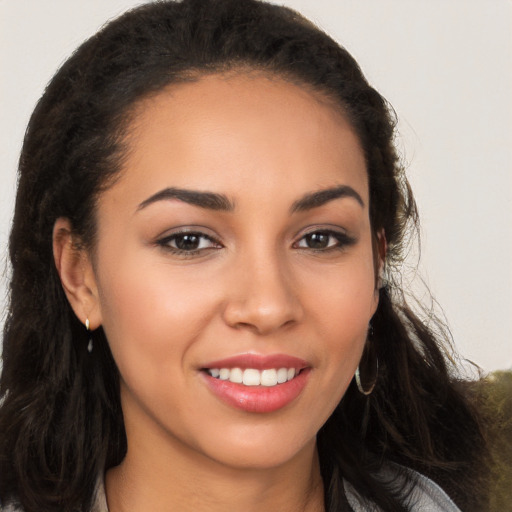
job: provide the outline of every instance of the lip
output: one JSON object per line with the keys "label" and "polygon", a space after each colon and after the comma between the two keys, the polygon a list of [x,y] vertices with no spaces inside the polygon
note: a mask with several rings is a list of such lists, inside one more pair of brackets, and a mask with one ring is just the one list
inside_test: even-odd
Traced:
{"label": "lip", "polygon": [[239,368],[243,369],[252,368],[260,370],[275,368],[294,368],[298,370],[307,368],[311,366],[307,361],[296,357],[284,354],[278,354],[264,355],[252,353],[246,353],[219,360],[209,362],[202,367],[205,368],[230,368]]}
{"label": "lip", "polygon": [[210,368],[239,368],[243,369],[252,368],[260,370],[275,368],[294,368],[300,372],[291,380],[273,387],[257,386],[253,387],[218,379],[211,376],[205,371],[201,371],[201,375],[210,391],[217,397],[226,404],[237,409],[252,413],[270,413],[283,408],[296,399],[301,393],[307,384],[312,367],[304,360],[292,356],[281,354],[265,355],[253,354],[244,354],[224,359],[213,361],[203,366],[203,369]]}

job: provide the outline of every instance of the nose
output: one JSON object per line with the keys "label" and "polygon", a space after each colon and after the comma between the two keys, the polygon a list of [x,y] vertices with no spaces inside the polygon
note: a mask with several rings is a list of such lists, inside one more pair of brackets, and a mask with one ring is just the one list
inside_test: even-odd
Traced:
{"label": "nose", "polygon": [[297,288],[297,284],[288,270],[277,254],[271,254],[265,258],[256,256],[241,258],[241,262],[231,269],[231,273],[229,297],[223,311],[224,321],[233,328],[250,330],[260,335],[269,335],[283,328],[288,327],[300,321],[303,315],[303,310]]}

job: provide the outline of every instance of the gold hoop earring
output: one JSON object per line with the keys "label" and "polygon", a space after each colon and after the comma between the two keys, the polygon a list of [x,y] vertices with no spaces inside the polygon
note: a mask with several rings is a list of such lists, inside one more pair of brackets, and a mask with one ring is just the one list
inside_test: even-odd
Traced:
{"label": "gold hoop earring", "polygon": [[[368,331],[368,336],[364,350],[359,364],[354,375],[357,387],[360,393],[366,396],[370,395],[374,389],[378,378],[379,370],[379,363],[377,355],[375,353],[375,342],[371,339],[373,336],[373,328],[370,324]],[[364,363],[365,368],[369,368],[369,362],[371,359],[375,359],[375,369],[373,373],[369,375],[368,379],[361,379],[361,363]],[[362,381],[364,380],[366,385],[372,383],[365,390]]]}
{"label": "gold hoop earring", "polygon": [[362,385],[361,380],[359,364],[358,366],[355,373],[355,379],[357,387],[360,393],[366,396],[370,395],[373,391],[377,382],[379,365],[378,364],[378,358],[376,358],[376,373],[375,378],[369,389],[365,390]]}

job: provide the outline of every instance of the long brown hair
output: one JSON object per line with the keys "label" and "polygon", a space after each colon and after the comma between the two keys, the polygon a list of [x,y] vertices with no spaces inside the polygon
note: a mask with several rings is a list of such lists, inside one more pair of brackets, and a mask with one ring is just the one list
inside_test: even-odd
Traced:
{"label": "long brown hair", "polygon": [[317,436],[327,511],[350,510],[342,484],[345,479],[361,494],[385,510],[407,510],[406,499],[412,476],[404,471],[406,485],[394,486],[377,477],[384,460],[418,470],[439,482],[466,511],[477,507],[478,471],[484,451],[477,417],[464,395],[443,350],[442,335],[415,315],[405,302],[398,278],[393,281],[393,269],[399,269],[408,235],[417,225],[416,207],[393,144],[395,120],[389,105],[366,81],[353,57],[333,40],[293,10],[252,0],[186,0],[149,3],[126,13],[83,44],[53,77],[30,120],[19,164],[19,184],[9,250],[12,272],[7,320],[4,328],[3,370],[0,382],[0,499],[17,499],[27,512],[88,510],[98,474],[122,461],[127,447],[119,398],[119,376],[102,329],[95,331],[95,350],[90,356],[87,351],[87,334],[67,303],[53,261],[51,239],[55,219],[68,217],[81,243],[92,249],[95,242],[95,204],[99,194],[115,180],[124,156],[123,135],[137,102],[175,82],[197,79],[206,74],[241,68],[257,69],[317,89],[337,102],[359,136],[366,158],[370,192],[370,217],[374,233],[385,231],[388,245],[386,264],[389,282],[380,290],[380,303],[373,320],[373,336],[369,343],[379,362],[379,376],[374,392],[366,398],[353,385]]}

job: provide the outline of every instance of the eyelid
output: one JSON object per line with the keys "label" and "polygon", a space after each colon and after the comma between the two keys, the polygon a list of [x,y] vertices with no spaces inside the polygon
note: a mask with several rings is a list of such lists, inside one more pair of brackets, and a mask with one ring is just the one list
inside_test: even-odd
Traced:
{"label": "eyelid", "polygon": [[313,224],[315,225],[310,225],[299,230],[293,239],[298,240],[309,234],[320,232],[330,233],[337,234],[343,236],[349,236],[347,229],[342,227],[342,226],[330,224]]}
{"label": "eyelid", "polygon": [[155,237],[155,242],[174,236],[182,234],[196,234],[213,240],[219,242],[219,236],[209,228],[205,226],[199,225],[182,225],[166,229],[156,236]]}

